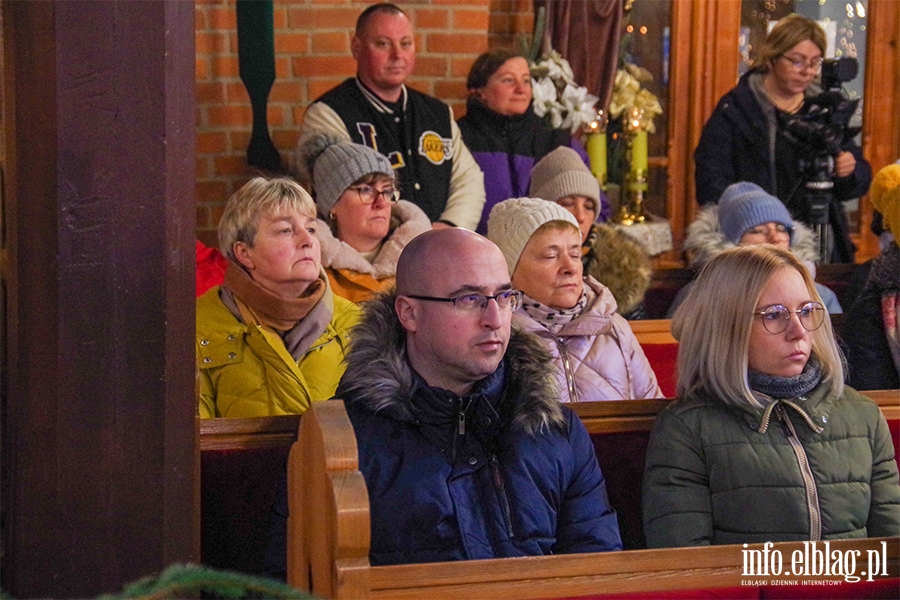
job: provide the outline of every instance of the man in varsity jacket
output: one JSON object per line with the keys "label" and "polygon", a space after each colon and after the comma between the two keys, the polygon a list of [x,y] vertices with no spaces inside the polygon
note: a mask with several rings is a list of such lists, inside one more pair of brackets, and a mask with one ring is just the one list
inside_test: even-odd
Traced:
{"label": "man in varsity jacket", "polygon": [[304,165],[305,145],[318,134],[326,133],[371,147],[390,159],[400,182],[401,196],[422,208],[436,227],[457,226],[474,230],[478,224],[485,199],[483,174],[464,143],[450,108],[445,103],[403,85],[415,65],[415,43],[411,24],[405,13],[396,5],[385,3],[371,6],[359,15],[351,48],[357,63],[357,75],[326,93],[307,108],[301,128],[296,165]]}

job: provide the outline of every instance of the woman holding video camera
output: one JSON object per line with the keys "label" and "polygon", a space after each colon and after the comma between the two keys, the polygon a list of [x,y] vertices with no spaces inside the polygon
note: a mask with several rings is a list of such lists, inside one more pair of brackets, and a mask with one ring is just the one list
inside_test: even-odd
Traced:
{"label": "woman holding video camera", "polygon": [[[825,33],[815,21],[801,15],[793,14],[781,20],[772,30],[759,51],[756,66],[743,76],[736,87],[724,96],[705,125],[695,154],[697,198],[701,205],[716,203],[729,184],[749,180],[783,201],[795,218],[810,224],[805,186],[806,175],[800,165],[801,160],[814,159],[818,150],[788,134],[789,125],[822,90],[814,81],[821,71],[827,44]],[[828,221],[834,238],[832,262],[853,262],[855,248],[849,238],[848,225],[840,202],[861,196],[867,192],[872,176],[871,169],[860,148],[851,140],[843,140],[829,176],[834,183]]]}

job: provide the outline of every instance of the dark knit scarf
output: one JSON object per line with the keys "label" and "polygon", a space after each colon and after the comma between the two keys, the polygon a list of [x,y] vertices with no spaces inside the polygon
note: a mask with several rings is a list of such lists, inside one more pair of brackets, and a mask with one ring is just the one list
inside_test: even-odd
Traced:
{"label": "dark knit scarf", "polygon": [[791,399],[810,392],[817,386],[821,378],[821,364],[815,356],[811,356],[800,375],[792,377],[780,377],[752,371],[748,371],[748,381],[751,389],[775,399]]}
{"label": "dark knit scarf", "polygon": [[234,295],[245,322],[267,326],[281,332],[291,329],[310,312],[323,296],[325,291],[325,283],[321,278],[310,284],[302,296],[295,298],[288,298],[275,293],[262,286],[252,279],[247,272],[233,263],[227,267],[223,286]]}
{"label": "dark knit scarf", "polygon": [[873,260],[872,267],[865,287],[880,292],[881,298],[881,308],[884,331],[895,367],[900,374],[900,321],[897,316],[900,311],[900,248],[894,240],[881,254]]}

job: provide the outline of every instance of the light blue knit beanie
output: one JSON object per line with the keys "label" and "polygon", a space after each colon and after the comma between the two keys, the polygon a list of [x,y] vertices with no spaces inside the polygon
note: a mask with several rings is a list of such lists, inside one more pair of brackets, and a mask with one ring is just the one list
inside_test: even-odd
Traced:
{"label": "light blue knit beanie", "polygon": [[781,223],[788,229],[792,245],[794,233],[794,223],[789,212],[781,201],[764,190],[759,186],[750,182],[741,182],[730,185],[723,193],[718,204],[718,216],[721,229],[725,237],[735,244],[739,244],[741,237],[747,230],[762,224],[770,222]]}

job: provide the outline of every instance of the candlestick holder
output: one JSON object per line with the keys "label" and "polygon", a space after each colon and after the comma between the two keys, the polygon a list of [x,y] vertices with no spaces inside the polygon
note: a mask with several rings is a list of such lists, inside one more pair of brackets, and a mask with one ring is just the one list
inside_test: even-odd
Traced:
{"label": "candlestick holder", "polygon": [[[630,225],[644,222],[646,218],[643,205],[644,193],[648,190],[647,169],[635,164],[634,147],[634,141],[637,135],[637,129],[625,130],[625,155],[626,163],[630,166],[624,182],[620,205],[614,218],[615,222],[624,225]],[[637,163],[646,162],[646,157],[639,158]]]}
{"label": "candlestick holder", "polygon": [[608,174],[607,169],[607,143],[606,132],[608,121],[608,116],[604,110],[599,109],[595,117],[584,129],[586,136],[586,150],[588,155],[591,171],[598,181],[601,190],[606,191]]}
{"label": "candlestick holder", "polygon": [[646,219],[643,205],[644,193],[648,190],[647,173],[647,169],[635,169],[629,172],[626,183],[628,202],[628,211],[632,223],[643,223]]}

